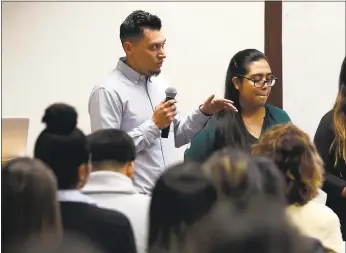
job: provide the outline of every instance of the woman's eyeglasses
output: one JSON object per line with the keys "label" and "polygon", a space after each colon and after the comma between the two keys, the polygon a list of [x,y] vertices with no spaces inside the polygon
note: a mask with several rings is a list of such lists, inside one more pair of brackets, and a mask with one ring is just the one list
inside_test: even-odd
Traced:
{"label": "woman's eyeglasses", "polygon": [[260,79],[254,79],[244,76],[238,76],[248,80],[253,82],[253,85],[257,88],[263,88],[266,83],[269,87],[270,87],[274,86],[276,82],[277,79],[278,81],[278,78],[272,75],[269,79],[263,79],[263,78],[259,80]]}

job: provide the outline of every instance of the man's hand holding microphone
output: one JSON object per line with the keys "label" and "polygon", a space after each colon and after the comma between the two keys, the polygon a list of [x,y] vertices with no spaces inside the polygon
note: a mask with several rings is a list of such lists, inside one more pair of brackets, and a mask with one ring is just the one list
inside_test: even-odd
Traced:
{"label": "man's hand holding microphone", "polygon": [[[166,99],[157,106],[154,111],[152,118],[153,121],[162,132],[161,137],[164,138],[168,138],[169,128],[171,123],[176,115],[176,107],[175,103],[176,103],[175,97],[177,93],[175,88],[170,87],[166,89]],[[236,112],[238,112],[237,108],[233,106],[233,101],[225,99],[213,99],[216,97],[212,94],[200,107],[200,111],[207,116],[211,116],[216,113],[222,110],[230,110]]]}
{"label": "man's hand holding microphone", "polygon": [[175,99],[172,99],[165,102],[164,101],[160,103],[160,104],[156,106],[154,113],[152,117],[153,122],[155,123],[160,130],[167,128],[171,123],[176,115],[176,108],[175,103],[176,103]]}

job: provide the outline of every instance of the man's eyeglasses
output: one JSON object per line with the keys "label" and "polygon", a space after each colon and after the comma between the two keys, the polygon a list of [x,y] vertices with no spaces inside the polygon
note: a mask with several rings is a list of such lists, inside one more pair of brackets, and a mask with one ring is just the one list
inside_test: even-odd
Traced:
{"label": "man's eyeglasses", "polygon": [[278,78],[272,75],[269,79],[254,79],[244,76],[238,76],[248,80],[253,82],[253,85],[257,88],[263,88],[263,86],[267,83],[268,86],[271,87],[275,85],[276,81],[277,79],[278,81]]}

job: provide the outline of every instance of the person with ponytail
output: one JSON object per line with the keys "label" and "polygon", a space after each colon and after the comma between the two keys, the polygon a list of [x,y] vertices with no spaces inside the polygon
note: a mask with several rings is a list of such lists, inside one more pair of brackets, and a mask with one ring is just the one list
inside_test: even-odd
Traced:
{"label": "person with ponytail", "polygon": [[330,207],[339,217],[344,241],[346,241],[346,57],[345,57],[342,64],[339,82],[339,89],[334,107],[322,117],[315,135],[314,140],[315,145],[323,160],[325,165],[325,181],[322,189],[327,193],[327,200],[326,205]]}
{"label": "person with ponytail", "polygon": [[322,186],[323,180],[323,163],[314,145],[308,135],[292,124],[285,124],[273,127],[265,133],[257,144],[253,145],[252,152],[254,155],[267,157],[273,160],[284,177],[286,181],[286,187],[287,215],[292,224],[298,228],[302,234],[320,240],[327,252],[340,252],[342,245],[342,237],[340,229],[340,222],[338,217],[329,207],[312,200],[318,195],[318,189]]}
{"label": "person with ponytail", "polygon": [[123,253],[135,253],[136,250],[132,228],[128,219],[126,216],[116,211],[99,208],[91,198],[81,193],[80,189],[84,186],[88,179],[90,171],[89,165],[89,152],[86,137],[83,132],[76,127],[77,123],[77,113],[75,109],[69,105],[58,103],[50,106],[45,110],[45,114],[42,120],[47,126],[38,137],[35,145],[34,152],[35,158],[40,159],[49,166],[56,176],[58,185],[58,199],[60,203],[62,223],[64,233],[81,235],[90,241],[106,253],[120,252]]}
{"label": "person with ponytail", "polygon": [[219,112],[215,116],[203,130],[192,140],[190,148],[185,151],[185,159],[200,162],[206,161],[212,153],[224,147],[229,147],[249,152],[252,144],[257,142],[261,135],[274,125],[282,123],[288,123],[290,119],[286,112],[272,105],[266,103],[272,87],[275,83],[277,79],[272,72],[267,58],[263,53],[255,49],[246,49],[235,54],[231,60],[227,71],[224,97],[229,100],[234,101],[234,105],[238,110],[238,112],[224,110]]}

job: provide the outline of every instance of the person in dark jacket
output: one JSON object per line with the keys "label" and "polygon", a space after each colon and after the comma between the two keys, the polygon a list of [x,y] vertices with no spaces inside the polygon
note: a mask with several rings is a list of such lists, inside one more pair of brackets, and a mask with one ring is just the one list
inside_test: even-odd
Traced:
{"label": "person in dark jacket", "polygon": [[343,239],[346,242],[346,161],[346,83],[346,58],[345,56],[341,69],[339,81],[339,89],[335,104],[333,108],[323,116],[320,122],[314,138],[314,142],[319,153],[324,162],[326,175],[323,189],[327,194],[327,200],[326,205],[330,207],[338,216],[340,220]]}
{"label": "person in dark jacket", "polygon": [[128,219],[126,216],[116,211],[99,208],[91,198],[81,193],[79,189],[83,187],[87,180],[90,172],[89,159],[89,154],[86,137],[83,132],[76,127],[77,123],[77,113],[73,107],[65,104],[53,104],[46,109],[45,114],[42,120],[46,124],[46,128],[40,134],[36,142],[34,152],[34,156],[47,164],[52,170],[57,178],[58,186],[58,198],[61,208],[61,215],[64,234],[77,234],[89,240],[102,251],[106,253],[135,253],[136,250],[132,228]]}

